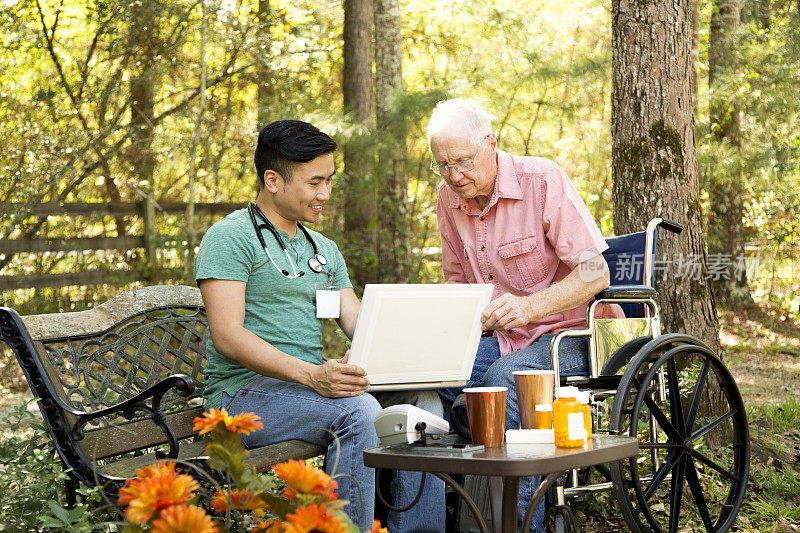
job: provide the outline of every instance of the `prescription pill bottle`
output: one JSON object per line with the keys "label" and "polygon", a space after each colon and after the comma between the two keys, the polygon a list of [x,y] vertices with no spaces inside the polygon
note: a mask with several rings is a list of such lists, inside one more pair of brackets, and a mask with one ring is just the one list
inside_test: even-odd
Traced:
{"label": "prescription pill bottle", "polygon": [[535,407],[535,411],[536,429],[553,429],[552,414],[553,408],[551,404],[537,404]]}
{"label": "prescription pill bottle", "polygon": [[590,393],[587,391],[580,391],[578,394],[577,400],[581,403],[582,411],[584,415],[584,426],[586,430],[587,434],[587,441],[591,440],[592,434],[592,419],[590,403]]}
{"label": "prescription pill bottle", "polygon": [[581,403],[577,401],[578,391],[577,387],[560,387],[555,390],[555,400],[553,404],[553,423],[555,443],[557,447],[571,448],[584,446],[587,436],[584,422],[585,418]]}

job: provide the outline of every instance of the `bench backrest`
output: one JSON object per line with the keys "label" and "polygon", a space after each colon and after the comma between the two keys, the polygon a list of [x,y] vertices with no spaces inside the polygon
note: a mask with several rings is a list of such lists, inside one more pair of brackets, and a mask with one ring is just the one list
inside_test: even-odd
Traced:
{"label": "bench backrest", "polygon": [[7,315],[0,315],[3,338],[12,345],[33,392],[40,400],[39,405],[63,460],[71,467],[74,457],[65,457],[70,446],[78,446],[86,458],[91,461],[165,443],[164,433],[143,412],[137,412],[131,421],[121,417],[100,419],[84,429],[85,436],[79,440],[70,430],[76,418],[58,405],[59,403],[77,411],[94,412],[127,399],[173,374],[186,374],[195,381],[196,389],[190,396],[165,395],[161,405],[170,426],[179,439],[193,435],[192,419],[202,412],[202,379],[208,336],[207,320],[198,289],[184,286],[152,286],[127,292],[88,311],[22,317],[23,330],[14,334]]}

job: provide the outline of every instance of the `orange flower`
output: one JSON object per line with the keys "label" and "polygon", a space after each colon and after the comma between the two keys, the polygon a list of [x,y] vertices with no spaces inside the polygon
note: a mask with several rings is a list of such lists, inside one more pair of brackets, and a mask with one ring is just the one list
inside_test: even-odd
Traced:
{"label": "orange flower", "polygon": [[285,533],[308,533],[312,532],[327,533],[347,533],[348,529],[340,516],[334,514],[333,510],[326,510],[326,505],[309,504],[311,505],[297,508],[294,513],[290,513],[286,515],[286,520],[283,525]]}
{"label": "orange flower", "polygon": [[231,417],[225,409],[216,409],[212,408],[201,417],[194,418],[194,430],[202,434],[208,433],[214,430],[219,423],[223,423],[229,431],[246,435],[263,427],[263,423],[257,421],[261,418],[253,413],[241,413],[235,416]]}
{"label": "orange flower", "polygon": [[373,523],[372,533],[389,533],[388,529],[386,528],[381,527],[381,525],[380,521],[376,519]]}
{"label": "orange flower", "polygon": [[128,506],[125,511],[126,520],[136,524],[145,524],[155,515],[164,509],[175,505],[188,503],[194,496],[194,491],[198,488],[198,484],[191,476],[179,474],[175,471],[175,463],[160,463],[136,470],[137,477],[127,481],[125,485],[120,491],[119,504]]}
{"label": "orange flower", "polygon": [[218,533],[218,527],[202,508],[194,505],[175,505],[161,511],[160,518],[153,521],[152,533]]}
{"label": "orange flower", "polygon": [[217,514],[228,509],[229,503],[232,509],[246,510],[253,511],[256,517],[264,516],[264,509],[268,505],[259,496],[258,492],[252,493],[245,489],[231,491],[230,492],[219,490],[215,494],[211,506]]}
{"label": "orange flower", "polygon": [[278,464],[273,467],[277,476],[286,482],[289,486],[284,493],[286,497],[291,499],[296,498],[298,492],[303,493],[317,495],[321,495],[331,500],[337,499],[338,495],[335,491],[338,487],[338,483],[330,478],[327,474],[303,461],[295,460],[291,460],[287,462]]}
{"label": "orange flower", "polygon": [[271,519],[267,521],[260,521],[253,526],[251,533],[282,533],[282,523],[277,519]]}

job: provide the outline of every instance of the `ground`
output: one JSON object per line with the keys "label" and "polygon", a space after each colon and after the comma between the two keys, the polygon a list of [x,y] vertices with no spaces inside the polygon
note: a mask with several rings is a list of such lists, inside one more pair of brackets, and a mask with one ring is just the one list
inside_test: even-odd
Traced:
{"label": "ground", "polygon": [[[724,358],[735,378],[749,411],[752,447],[751,486],[734,530],[740,531],[765,531],[776,533],[800,531],[800,513],[797,509],[800,496],[800,435],[800,327],[758,307],[743,310],[720,312],[721,341],[725,351]],[[0,352],[0,420],[30,394],[17,364],[7,349]],[[606,532],[626,530],[621,518],[609,517],[602,500],[589,503],[585,513],[579,513],[583,531]],[[28,407],[38,413],[34,403]],[[776,499],[776,493],[786,497]]]}
{"label": "ground", "polygon": [[750,309],[737,312],[725,311],[720,312],[721,332],[721,341],[726,350],[725,359],[747,404],[755,406],[782,403],[788,400],[800,398],[800,330],[792,323],[774,319],[759,309]]}

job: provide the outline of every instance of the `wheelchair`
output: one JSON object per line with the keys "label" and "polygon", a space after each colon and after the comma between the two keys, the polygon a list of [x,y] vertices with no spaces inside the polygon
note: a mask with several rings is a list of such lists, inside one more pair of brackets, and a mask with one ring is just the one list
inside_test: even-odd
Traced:
{"label": "wheelchair", "polygon": [[[571,524],[565,499],[593,491],[613,490],[628,528],[635,532],[703,531],[721,533],[731,528],[744,498],[748,476],[750,449],[747,416],[741,395],[728,369],[709,347],[691,335],[676,333],[662,334],[653,280],[655,250],[659,229],[679,234],[683,226],[658,217],[649,222],[646,231],[607,239],[610,248],[603,254],[611,271],[611,286],[597,295],[587,310],[587,329],[561,332],[552,339],[551,350],[557,383],[589,390],[596,432],[638,437],[640,454],[629,459],[594,468],[605,481],[589,484],[587,478],[596,477],[593,472],[571,472],[565,485],[550,489],[555,531],[562,533]],[[558,344],[567,337],[586,337],[589,347],[589,376],[562,377],[558,372]],[[600,304],[619,304],[624,309],[625,319],[596,318],[596,310]]]}

